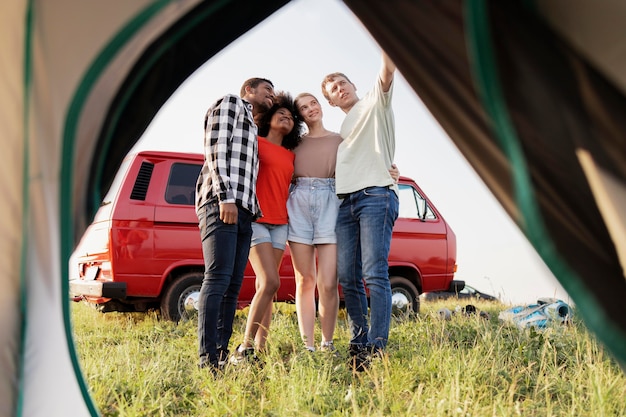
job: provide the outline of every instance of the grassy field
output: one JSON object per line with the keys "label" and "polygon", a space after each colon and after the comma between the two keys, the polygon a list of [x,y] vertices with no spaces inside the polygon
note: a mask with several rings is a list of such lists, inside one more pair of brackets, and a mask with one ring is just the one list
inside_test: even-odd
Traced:
{"label": "grassy field", "polygon": [[[453,310],[457,303],[453,302],[422,303],[420,316],[393,320],[387,359],[377,362],[366,372],[354,375],[347,366],[345,357],[337,358],[319,352],[311,353],[302,350],[293,305],[277,304],[264,367],[243,366],[227,368],[223,376],[215,379],[205,370],[197,369],[197,337],[195,320],[176,325],[159,319],[156,314],[99,313],[83,303],[71,306],[76,346],[86,379],[97,407],[104,416],[516,416],[626,416],[626,376],[575,316],[571,326],[556,326],[540,332],[521,330],[498,323],[498,313],[507,307],[497,303],[475,303],[478,310],[489,312],[490,319],[456,314],[448,322],[439,318],[437,311],[444,306]],[[347,348],[348,332],[343,310],[341,311],[335,342],[343,356]],[[245,310],[237,313],[232,346],[240,342],[245,323]]]}

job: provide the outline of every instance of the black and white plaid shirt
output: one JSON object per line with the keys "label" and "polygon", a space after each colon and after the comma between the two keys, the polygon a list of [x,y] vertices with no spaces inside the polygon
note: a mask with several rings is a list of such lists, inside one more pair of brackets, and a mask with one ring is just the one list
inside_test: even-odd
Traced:
{"label": "black and white plaid shirt", "polygon": [[234,95],[226,95],[208,109],[205,119],[204,153],[205,161],[197,181],[196,190],[196,211],[200,213],[200,208],[208,202],[217,200],[221,203],[235,203],[256,216],[260,215],[259,205],[256,195],[256,184],[259,164],[258,149],[257,128],[253,119],[251,104]]}

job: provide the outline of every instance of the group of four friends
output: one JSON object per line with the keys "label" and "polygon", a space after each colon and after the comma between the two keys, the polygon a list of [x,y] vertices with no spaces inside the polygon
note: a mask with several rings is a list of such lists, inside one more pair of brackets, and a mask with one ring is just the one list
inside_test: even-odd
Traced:
{"label": "group of four friends", "polygon": [[[256,352],[264,351],[271,319],[273,300],[280,284],[279,267],[288,241],[296,277],[296,308],[301,336],[307,350],[315,350],[314,332],[316,312],[315,288],[319,295],[319,315],[322,339],[319,349],[334,352],[333,338],[339,305],[338,282],[342,287],[350,328],[349,357],[354,370],[365,370],[373,356],[384,356],[391,322],[392,299],[388,270],[388,257],[394,223],[398,215],[398,172],[393,162],[395,147],[395,126],[391,104],[395,65],[383,52],[381,68],[373,89],[362,98],[357,97],[356,87],[343,72],[328,74],[322,82],[322,93],[330,105],[347,114],[338,134],[330,131],[323,126],[321,105],[313,94],[301,93],[293,100],[287,92],[275,93],[272,82],[264,78],[252,78],[243,83],[239,96],[227,94],[208,108],[205,120],[204,163],[197,182],[196,203],[205,267],[198,308],[199,366],[218,371],[225,364],[257,359]],[[250,305],[243,341],[230,355],[229,347],[238,297],[248,259],[256,275],[256,293]],[[364,283],[369,291],[369,309]]]}

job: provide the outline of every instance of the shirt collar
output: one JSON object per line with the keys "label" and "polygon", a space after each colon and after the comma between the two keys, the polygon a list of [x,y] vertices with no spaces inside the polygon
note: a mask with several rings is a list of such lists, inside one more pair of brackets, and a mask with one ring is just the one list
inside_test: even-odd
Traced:
{"label": "shirt collar", "polygon": [[251,103],[244,99],[242,99],[244,103],[250,112],[254,111],[253,110],[253,105]]}

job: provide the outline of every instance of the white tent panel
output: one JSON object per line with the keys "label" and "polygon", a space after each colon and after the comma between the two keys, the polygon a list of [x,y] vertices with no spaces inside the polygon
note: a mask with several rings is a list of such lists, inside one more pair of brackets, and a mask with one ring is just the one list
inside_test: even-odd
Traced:
{"label": "white tent panel", "polygon": [[[193,0],[175,2],[54,0],[50,1],[12,1],[2,3],[0,14],[0,46],[2,51],[0,87],[0,131],[3,147],[0,153],[1,192],[0,211],[4,224],[0,247],[3,270],[0,276],[0,344],[0,370],[3,376],[0,380],[0,415],[51,416],[80,416],[93,414],[94,410],[78,370],[73,367],[73,348],[63,308],[68,296],[62,293],[61,280],[67,279],[66,264],[61,255],[60,204],[61,176],[64,146],[68,146],[77,155],[73,181],[80,184],[74,190],[85,193],[86,176],[93,151],[93,143],[112,98],[128,71],[154,38],[199,1]],[[70,107],[76,100],[77,94],[86,94],[87,98],[69,115]],[[76,119],[76,130],[68,133],[68,115]]]}
{"label": "white tent panel", "polygon": [[0,14],[0,50],[2,54],[0,61],[0,135],[2,147],[0,154],[0,174],[3,180],[0,184],[0,217],[2,221],[2,234],[0,234],[0,264],[2,268],[0,275],[0,358],[0,416],[11,415],[14,408],[18,382],[18,363],[20,343],[20,325],[21,321],[19,305],[20,265],[20,253],[22,238],[21,228],[23,208],[22,204],[23,196],[22,188],[23,154],[25,147],[23,131],[23,69],[24,19],[26,7],[26,1],[3,2]]}

